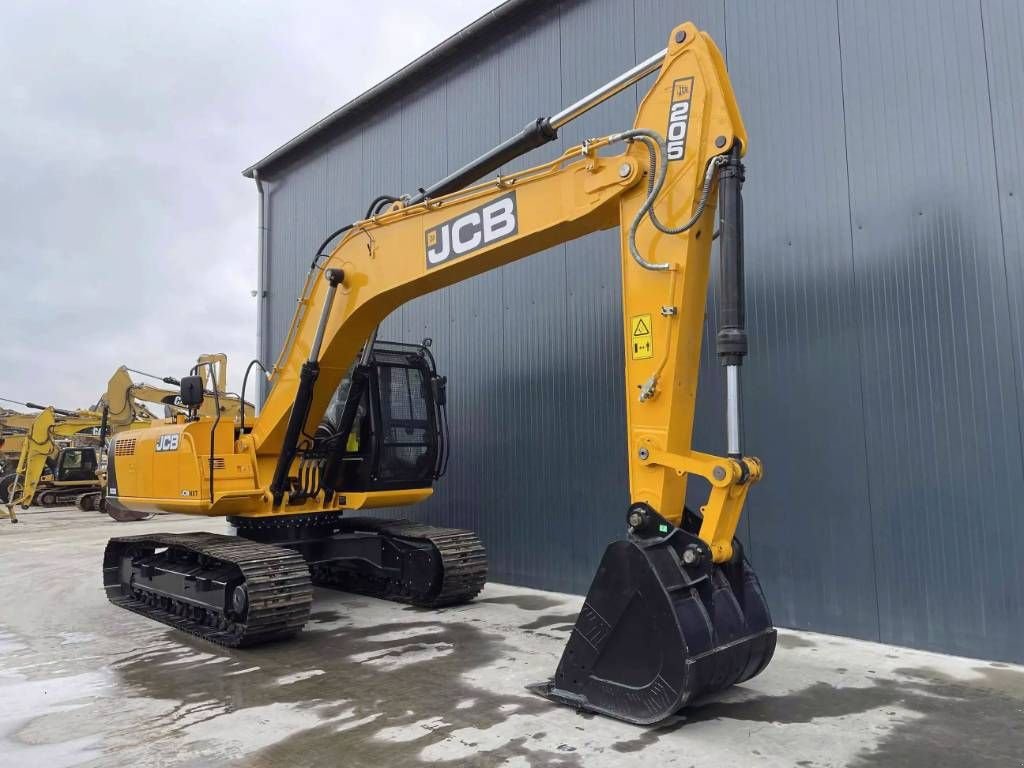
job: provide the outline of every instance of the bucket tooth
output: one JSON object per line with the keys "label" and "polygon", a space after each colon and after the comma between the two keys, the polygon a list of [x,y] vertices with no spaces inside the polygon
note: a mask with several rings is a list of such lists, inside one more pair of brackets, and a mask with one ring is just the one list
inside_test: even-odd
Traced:
{"label": "bucket tooth", "polygon": [[708,549],[694,533],[674,528],[667,536],[656,538],[631,537],[608,545],[552,681],[531,686],[531,690],[556,702],[639,724],[654,724],[669,718],[695,698],[749,679],[765,668],[774,653],[776,636],[758,580],[741,553],[733,563],[714,565]]}

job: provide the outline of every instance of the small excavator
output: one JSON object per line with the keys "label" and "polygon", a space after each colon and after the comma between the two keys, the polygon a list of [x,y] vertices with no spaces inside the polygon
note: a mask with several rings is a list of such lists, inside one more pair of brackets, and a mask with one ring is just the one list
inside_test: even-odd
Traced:
{"label": "small excavator", "polygon": [[[35,414],[29,414],[0,407],[0,478],[10,474],[17,465],[24,443],[27,431],[35,418]],[[15,401],[9,401],[22,406],[25,404]],[[6,497],[0,497],[0,502],[6,501]]]}
{"label": "small excavator", "polygon": [[[16,523],[15,507],[27,508],[35,503],[45,507],[74,502],[83,511],[106,511],[118,522],[133,521],[151,516],[104,505],[105,472],[101,455],[107,436],[161,421],[145,404],[163,404],[168,413],[181,413],[178,389],[168,389],[133,381],[129,373],[136,372],[122,364],[110,378],[106,390],[92,409],[74,411],[29,403],[23,405],[40,410],[38,414],[13,417],[11,422],[26,429],[16,467],[12,473],[0,478],[0,501],[6,504],[7,516]],[[235,420],[242,416],[239,397],[226,392],[226,355],[218,353],[199,356],[197,364],[203,373],[203,382],[224,393],[216,402],[212,399],[200,410],[200,414],[213,418],[219,415]],[[96,446],[61,446],[62,441],[92,430]],[[162,377],[160,381],[177,387],[181,383],[172,377]],[[245,403],[246,413],[251,418],[255,412],[252,404]]]}
{"label": "small excavator", "polygon": [[[107,413],[110,434],[160,421],[144,404],[163,404],[166,418],[183,413],[178,389],[168,389],[146,383],[138,383],[131,378],[132,372],[179,388],[180,380],[169,376],[159,377],[121,365],[108,380],[107,390],[93,409]],[[202,378],[203,391],[218,397],[205,398],[198,415],[212,418],[222,417],[244,424],[242,399],[226,391],[227,371],[227,356],[222,353],[200,355],[195,368]],[[120,523],[150,518],[153,513],[128,509],[116,503],[108,504],[104,490],[108,479],[106,469],[99,471],[100,487],[79,496],[75,504],[84,511],[103,511]],[[252,403],[244,402],[244,415],[251,420],[256,412]]]}
{"label": "small excavator", "polygon": [[26,407],[40,409],[25,434],[18,462],[14,472],[0,479],[0,496],[4,503],[2,508],[13,524],[18,522],[15,507],[27,508],[34,503],[47,506],[74,502],[80,495],[100,488],[100,480],[96,472],[100,469],[98,447],[77,445],[62,447],[60,443],[86,433],[89,440],[101,444],[100,434],[105,423],[104,414],[95,411],[83,410],[73,411],[26,402]]}
{"label": "small excavator", "polygon": [[[199,415],[205,392],[196,375],[181,378],[182,417],[114,437],[107,495],[125,508],[227,517],[237,534],[149,534],[111,538],[104,553],[103,577],[108,599],[123,608],[227,647],[250,646],[293,637],[309,618],[313,583],[429,608],[465,603],[479,593],[486,580],[487,554],[473,531],[347,513],[415,504],[429,497],[449,458],[445,380],[426,345],[380,341],[376,328],[389,313],[410,300],[597,230],[620,228],[627,423],[625,442],[631,502],[623,512],[625,538],[608,545],[553,678],[531,689],[554,702],[640,724],[660,723],[698,696],[750,679],[770,663],[776,636],[761,588],[735,535],[747,492],[762,477],[762,463],[742,452],[739,399],[740,366],[747,351],[743,296],[742,161],[748,141],[721,53],[708,35],[689,22],[672,30],[667,48],[551,117],[542,118],[459,170],[411,195],[377,197],[363,219],[331,233],[317,250],[262,411],[254,421],[241,423]],[[727,455],[712,455],[691,448],[701,341],[716,219],[720,245],[717,353],[726,372]],[[556,136],[569,121],[652,73],[657,74],[629,129],[588,141],[537,167],[477,181]],[[699,511],[684,507],[687,479],[701,478],[711,490]]]}

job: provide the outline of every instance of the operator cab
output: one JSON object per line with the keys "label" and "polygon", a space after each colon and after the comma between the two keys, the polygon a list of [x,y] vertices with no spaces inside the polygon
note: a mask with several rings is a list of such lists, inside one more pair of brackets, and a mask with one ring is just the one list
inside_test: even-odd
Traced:
{"label": "operator cab", "polygon": [[95,480],[99,464],[97,457],[96,448],[65,448],[60,450],[54,475],[54,480],[58,482],[78,482]]}
{"label": "operator cab", "polygon": [[356,363],[338,388],[317,431],[314,450],[336,468],[325,475],[325,486],[334,492],[384,490],[428,487],[444,473],[447,458],[446,379],[438,375],[428,339],[422,344],[376,341],[367,360]]}

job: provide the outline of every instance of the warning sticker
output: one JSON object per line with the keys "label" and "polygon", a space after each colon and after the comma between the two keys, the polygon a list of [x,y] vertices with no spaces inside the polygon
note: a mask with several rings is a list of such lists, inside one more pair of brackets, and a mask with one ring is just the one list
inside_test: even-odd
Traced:
{"label": "warning sticker", "polygon": [[645,314],[631,317],[631,330],[632,360],[653,358],[653,342],[651,320],[651,315]]}

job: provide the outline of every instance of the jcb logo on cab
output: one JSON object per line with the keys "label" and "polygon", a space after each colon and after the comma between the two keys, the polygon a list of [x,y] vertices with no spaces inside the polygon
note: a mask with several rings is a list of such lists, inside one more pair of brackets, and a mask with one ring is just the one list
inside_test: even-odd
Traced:
{"label": "jcb logo on cab", "polygon": [[518,226],[515,191],[481,206],[426,231],[425,242],[427,268],[433,267],[515,234]]}

